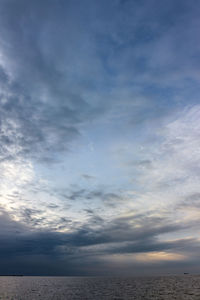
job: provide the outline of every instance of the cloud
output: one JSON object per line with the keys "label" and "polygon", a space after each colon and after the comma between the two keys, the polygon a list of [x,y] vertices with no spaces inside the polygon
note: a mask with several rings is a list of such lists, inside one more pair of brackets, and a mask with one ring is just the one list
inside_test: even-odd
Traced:
{"label": "cloud", "polygon": [[[95,229],[94,225],[96,221],[92,218],[86,223],[79,228],[70,232],[57,232],[47,229],[42,231],[31,228],[11,219],[8,214],[3,211],[0,217],[0,223],[4,224],[0,233],[0,238],[1,242],[0,253],[1,261],[7,261],[7,270],[3,263],[2,272],[7,272],[31,274],[57,274],[59,267],[62,274],[72,274],[77,271],[79,264],[81,269],[77,272],[83,272],[87,274],[98,272],[98,261],[105,261],[109,256],[115,261],[118,254],[123,260],[123,255],[133,254],[137,265],[139,261],[151,263],[156,253],[161,253],[160,260],[157,256],[157,262],[163,262],[162,253],[166,253],[166,257],[170,260],[172,253],[174,253],[173,260],[177,261],[181,258],[184,262],[191,258],[191,250],[194,255],[198,255],[199,247],[199,241],[191,238],[173,240],[171,241],[159,241],[158,236],[163,233],[176,231],[183,229],[183,224],[170,224],[165,226],[166,220],[145,216],[141,222],[141,217],[137,216],[135,218],[137,224],[137,218],[141,223],[139,227],[131,223],[135,216],[122,219],[117,219],[106,223],[99,219],[99,227]],[[35,260],[38,269],[29,270]],[[45,263],[49,264],[50,269],[42,270]],[[25,211],[28,218],[33,212]],[[59,265],[49,263],[51,259]],[[115,264],[111,267],[110,272],[115,269]],[[64,261],[65,272],[61,266]],[[97,268],[92,264],[97,261]],[[89,263],[87,270],[83,268]],[[41,260],[43,264],[39,267]],[[9,264],[10,256],[12,258]],[[125,259],[129,259],[128,255]]]}
{"label": "cloud", "polygon": [[196,209],[200,207],[200,193],[196,192],[198,193],[196,193],[189,195],[182,201],[177,205],[180,208],[185,208],[183,209],[187,208],[187,209],[191,208]]}
{"label": "cloud", "polygon": [[165,124],[161,128],[157,129],[157,137],[156,142],[144,143],[140,155],[144,159],[140,159],[136,162],[129,164],[129,168],[133,168],[137,171],[138,177],[137,175],[138,184],[145,187],[146,193],[142,192],[144,199],[145,195],[150,198],[153,197],[154,204],[161,203],[166,207],[175,204],[183,199],[186,199],[192,195],[198,195],[199,161],[199,123],[199,105],[194,106],[189,106],[171,115],[170,118],[165,120]]}
{"label": "cloud", "polygon": [[[166,220],[145,216],[141,223],[141,217],[138,216],[121,219],[119,218],[105,224],[104,220],[99,219],[99,226],[95,229],[94,225],[96,221],[92,217],[89,222],[79,228],[79,229],[64,233],[47,230],[39,231],[11,219],[8,214],[3,211],[0,217],[0,223],[4,223],[4,230],[1,230],[0,235],[1,242],[0,253],[1,260],[7,260],[11,255],[15,263],[22,262],[22,266],[27,265],[27,270],[29,269],[28,257],[38,259],[38,264],[43,257],[45,262],[52,258],[59,263],[64,260],[66,264],[71,261],[76,266],[80,262],[83,266],[87,262],[106,258],[109,255],[117,255],[131,254],[144,253],[144,259],[153,253],[161,252],[177,253],[178,261],[182,254],[188,257],[188,253],[192,248],[195,254],[199,248],[199,241],[195,239],[179,239],[172,241],[159,241],[158,236],[163,233],[181,230],[185,227],[181,224],[173,224],[165,225]],[[30,218],[30,212],[26,210],[26,215]],[[22,273],[20,268],[13,272]],[[137,219],[140,220],[140,227],[137,226]],[[31,271],[26,271],[26,274],[31,274]],[[13,261],[9,266],[8,271],[12,265]],[[136,224],[132,223],[136,218]],[[57,270],[53,264],[55,271],[57,274]],[[38,274],[42,270],[38,268]],[[70,270],[66,270],[67,275]],[[173,257],[176,261],[176,256]]]}
{"label": "cloud", "polygon": [[[0,221],[0,257],[3,272],[17,271],[28,274],[98,274],[108,269],[115,274],[115,268],[121,269],[124,261],[133,266],[149,266],[156,261],[157,266],[167,266],[167,260],[176,268],[198,261],[199,242],[197,229],[199,225],[199,168],[200,158],[199,153],[200,107],[198,103],[199,91],[199,4],[195,1],[169,1],[164,5],[155,0],[143,1],[77,1],[49,1],[3,0],[0,4],[0,182],[2,212]],[[124,271],[131,269],[126,265]]]}
{"label": "cloud", "polygon": [[[71,33],[68,28],[68,22],[72,22],[72,20],[66,20],[61,7],[52,3],[43,3],[42,5],[38,2],[28,4],[24,1],[20,1],[18,5],[13,0],[9,3],[1,2],[1,45],[0,50],[2,57],[2,65],[0,71],[0,79],[2,84],[0,108],[1,114],[1,159],[14,159],[19,156],[51,161],[55,159],[54,153],[60,151],[69,150],[69,143],[80,134],[80,125],[98,113],[89,105],[82,95],[83,89],[77,88],[78,82],[77,73],[79,70],[76,71],[74,83],[73,83],[73,74],[68,75],[68,68],[74,67],[68,49],[72,54],[76,47],[76,42],[82,34],[78,32]],[[68,40],[74,35],[78,35],[74,42],[74,46],[68,48]],[[62,17],[56,17],[55,23],[49,22],[48,14],[54,19],[54,13],[57,9],[57,16],[61,13]],[[59,37],[59,48],[57,48],[57,35],[51,34],[54,30],[60,32]],[[66,28],[62,33],[61,27]],[[68,36],[63,39],[63,34]],[[61,54],[59,50],[63,49]],[[78,58],[78,52],[76,58]]]}
{"label": "cloud", "polygon": [[[173,73],[180,80],[183,76],[196,79],[198,71],[198,60],[196,52],[198,42],[196,29],[198,24],[197,12],[200,6],[189,4],[185,1],[170,1],[165,8],[154,1],[146,3],[130,2],[109,4],[102,1],[100,6],[99,2],[75,5],[70,1],[57,3],[47,1],[30,3],[21,0],[17,5],[15,1],[1,2],[1,34],[0,45],[1,61],[0,78],[2,87],[0,108],[1,114],[1,159],[11,159],[21,155],[49,162],[59,160],[54,153],[69,150],[72,141],[81,134],[81,126],[101,114],[117,108],[118,114],[122,106],[120,94],[124,98],[124,89],[129,96],[129,108],[134,102],[139,104],[137,98],[146,98],[145,104],[141,103],[137,109],[134,105],[129,113],[133,120],[142,123],[147,119],[155,118],[169,109],[168,100],[176,106],[175,93],[171,93],[170,97],[161,97],[162,93],[169,95],[166,85],[174,87],[173,83],[170,79]],[[187,30],[182,30],[183,24],[188,24]],[[152,104],[160,103],[156,110]],[[162,83],[155,83],[159,79],[163,78]],[[191,48],[189,45],[194,43],[196,47]],[[191,42],[184,44],[188,38]],[[194,21],[190,22],[192,14]],[[136,83],[134,89],[132,80]],[[159,14],[154,13],[159,10]]]}
{"label": "cloud", "polygon": [[95,179],[95,177],[87,174],[82,174],[82,177],[87,180],[91,180]]}

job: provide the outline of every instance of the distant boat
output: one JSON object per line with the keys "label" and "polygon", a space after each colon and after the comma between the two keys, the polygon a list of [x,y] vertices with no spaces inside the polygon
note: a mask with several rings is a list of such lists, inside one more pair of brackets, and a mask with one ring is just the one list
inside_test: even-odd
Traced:
{"label": "distant boat", "polygon": [[184,275],[188,275],[189,273],[188,272],[184,272]]}

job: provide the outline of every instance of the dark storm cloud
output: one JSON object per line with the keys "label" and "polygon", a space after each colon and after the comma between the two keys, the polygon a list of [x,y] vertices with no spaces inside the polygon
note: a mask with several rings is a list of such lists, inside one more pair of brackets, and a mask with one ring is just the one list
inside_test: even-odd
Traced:
{"label": "dark storm cloud", "polygon": [[[25,274],[57,274],[59,269],[61,274],[83,274],[98,273],[98,263],[100,258],[106,255],[136,253],[146,253],[154,251],[169,251],[186,253],[191,250],[196,254],[199,250],[199,242],[195,239],[180,239],[173,241],[160,242],[157,238],[159,234],[174,232],[183,228],[183,225],[171,224],[166,226],[163,220],[156,218],[143,216],[143,221],[140,228],[131,225],[130,220],[135,218],[121,218],[105,223],[99,218],[99,225],[98,230],[94,228],[95,222],[92,217],[90,222],[83,225],[78,229],[68,232],[53,232],[50,230],[34,230],[17,221],[13,221],[3,210],[0,219],[0,224],[2,224],[0,232],[0,258],[2,267],[1,272],[10,273],[18,273],[25,272]],[[38,267],[30,270],[33,260]],[[82,273],[86,265],[90,268]],[[25,212],[28,216],[34,212]],[[97,267],[93,266],[96,260]],[[6,260],[7,266],[3,265]],[[62,265],[66,267],[64,271]],[[46,269],[42,269],[44,265]]]}

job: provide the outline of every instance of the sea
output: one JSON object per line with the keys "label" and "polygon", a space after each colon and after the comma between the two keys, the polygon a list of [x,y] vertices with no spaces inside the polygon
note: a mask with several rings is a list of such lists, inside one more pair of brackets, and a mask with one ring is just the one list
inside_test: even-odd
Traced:
{"label": "sea", "polygon": [[200,300],[200,275],[185,275],[181,276],[170,276],[148,277],[130,277],[126,278],[106,277],[56,277],[6,276],[0,276],[0,299],[5,300],[34,300],[38,299],[45,300],[54,300],[79,299],[84,300],[88,299],[95,300],[111,299],[116,300],[127,299],[148,300],[152,299],[163,300],[161,299],[172,300],[174,299],[179,300],[191,300],[196,299]]}

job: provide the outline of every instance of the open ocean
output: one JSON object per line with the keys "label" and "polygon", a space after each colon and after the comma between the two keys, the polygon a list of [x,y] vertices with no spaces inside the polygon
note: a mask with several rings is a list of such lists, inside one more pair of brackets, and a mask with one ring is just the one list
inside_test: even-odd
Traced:
{"label": "open ocean", "polygon": [[196,299],[200,300],[200,275],[185,275],[183,276],[170,276],[130,278],[98,277],[19,277],[15,276],[11,277],[0,277],[0,299],[5,300],[30,300],[39,299],[46,300],[87,299],[98,300],[107,299],[141,299],[145,300],[156,299],[160,300],[164,299],[171,300],[175,299],[179,300],[186,299],[191,300]]}

